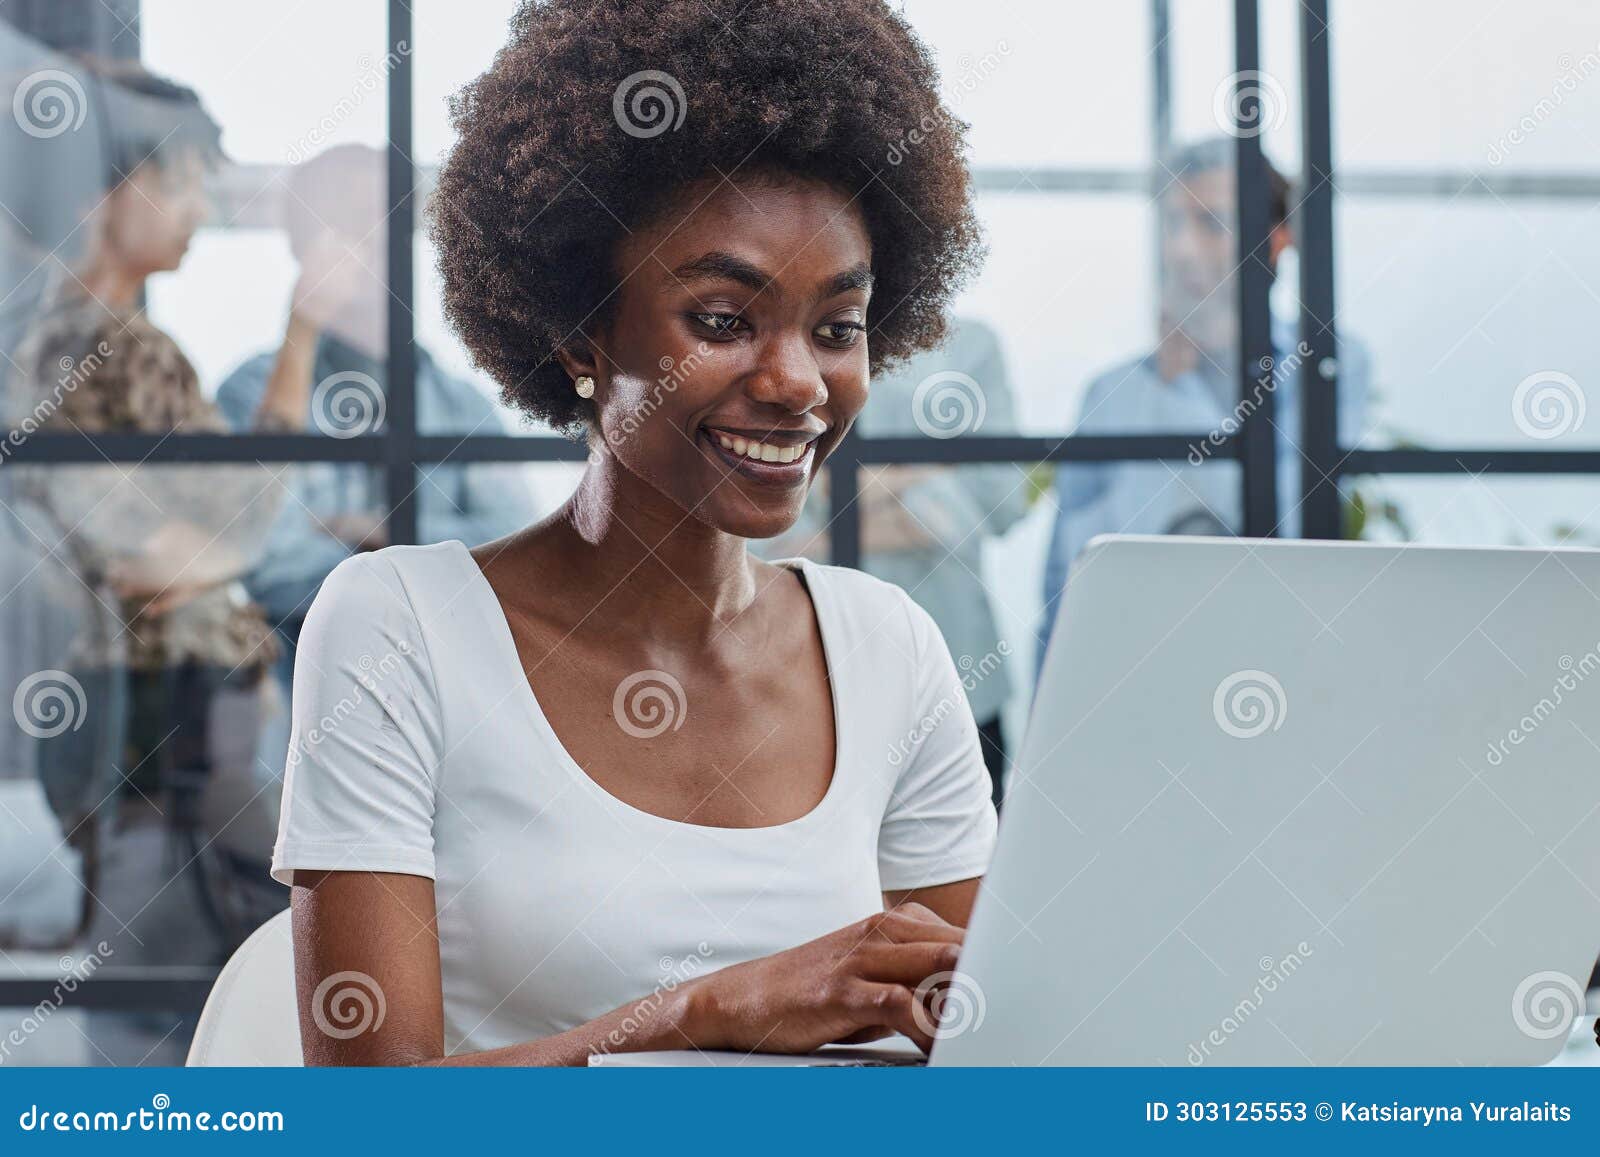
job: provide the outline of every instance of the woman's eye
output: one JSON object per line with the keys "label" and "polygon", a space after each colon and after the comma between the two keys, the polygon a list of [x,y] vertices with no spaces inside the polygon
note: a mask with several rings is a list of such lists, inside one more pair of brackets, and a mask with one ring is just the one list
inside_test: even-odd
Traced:
{"label": "woman's eye", "polygon": [[710,313],[694,313],[689,316],[700,325],[714,333],[722,335],[731,335],[737,332],[739,327],[743,324],[743,319],[738,314]]}
{"label": "woman's eye", "polygon": [[833,344],[845,346],[854,344],[865,332],[865,327],[860,323],[848,321],[826,323],[817,331],[825,340]]}

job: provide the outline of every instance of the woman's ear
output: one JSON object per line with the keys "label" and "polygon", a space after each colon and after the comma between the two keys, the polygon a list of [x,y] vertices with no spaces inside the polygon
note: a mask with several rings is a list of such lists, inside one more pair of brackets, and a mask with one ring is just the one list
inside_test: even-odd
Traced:
{"label": "woman's ear", "polygon": [[597,377],[597,361],[592,344],[585,338],[580,338],[576,344],[561,347],[556,352],[556,358],[573,381],[582,376]]}

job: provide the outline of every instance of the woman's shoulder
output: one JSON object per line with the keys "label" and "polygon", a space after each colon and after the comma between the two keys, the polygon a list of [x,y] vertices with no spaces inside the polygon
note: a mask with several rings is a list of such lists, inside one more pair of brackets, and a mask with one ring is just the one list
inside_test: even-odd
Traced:
{"label": "woman's shoulder", "polygon": [[306,631],[317,639],[331,631],[369,633],[378,630],[419,643],[427,609],[449,605],[464,589],[465,581],[471,577],[464,565],[476,566],[463,544],[455,540],[426,546],[393,546],[374,551],[354,554],[341,561],[324,579],[307,616]]}
{"label": "woman's shoulder", "polygon": [[931,617],[904,588],[858,569],[804,560],[802,564],[808,581],[821,589],[822,596],[844,624],[858,646],[872,646],[874,641],[908,659],[916,659],[927,647],[929,639],[942,637]]}

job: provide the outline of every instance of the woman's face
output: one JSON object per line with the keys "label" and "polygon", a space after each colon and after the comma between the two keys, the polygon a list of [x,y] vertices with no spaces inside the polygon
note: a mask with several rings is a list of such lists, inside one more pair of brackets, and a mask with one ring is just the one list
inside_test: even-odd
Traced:
{"label": "woman's face", "polygon": [[597,414],[604,445],[625,470],[671,500],[691,518],[743,538],[779,535],[796,521],[813,478],[865,403],[868,387],[867,310],[871,287],[871,247],[864,220],[849,197],[826,185],[796,177],[749,181],[709,180],[689,187],[653,225],[634,231],[619,248],[618,267],[624,277],[607,323],[594,334]]}
{"label": "woman's face", "polygon": [[211,210],[204,183],[205,164],[196,153],[179,153],[171,158],[143,163],[128,176],[106,200],[105,244],[109,255],[132,274],[140,277],[178,269],[193,237]]}

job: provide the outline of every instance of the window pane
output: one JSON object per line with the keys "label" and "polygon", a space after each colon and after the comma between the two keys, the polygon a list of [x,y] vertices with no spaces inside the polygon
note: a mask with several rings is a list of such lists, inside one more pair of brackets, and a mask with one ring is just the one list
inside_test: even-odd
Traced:
{"label": "window pane", "polygon": [[288,899],[266,876],[287,746],[288,683],[296,639],[309,603],[326,572],[352,551],[382,542],[383,524],[370,468],[351,465],[108,465],[4,467],[0,475],[0,693],[14,709],[0,743],[0,948],[18,944],[53,953],[107,942],[107,969],[219,965],[234,946]]}
{"label": "window pane", "polygon": [[468,463],[446,462],[419,469],[416,498],[419,504],[419,541],[427,544],[459,539],[470,548],[506,536],[557,511],[573,493],[584,470],[583,461],[546,463]]}
{"label": "window pane", "polygon": [[[414,155],[427,186],[456,138],[448,116],[447,97],[486,69],[508,36],[507,23],[518,5],[515,0],[486,0],[466,6],[443,0],[417,0],[411,5],[417,49],[414,60]],[[519,414],[499,404],[499,385],[477,369],[445,319],[436,252],[427,237],[425,214],[419,212],[414,264],[417,282],[414,322],[418,350],[425,354],[429,370],[419,375],[419,429],[427,434],[550,436],[551,430],[527,424]],[[436,395],[441,405],[424,409],[422,399]]]}
{"label": "window pane", "polygon": [[[983,418],[955,434],[1150,434],[1206,431],[1219,423],[1238,398],[1234,144],[1226,87],[1232,72],[1231,3],[1171,4],[1169,27],[1155,27],[1152,5],[1010,4],[976,7],[947,0],[908,3],[907,16],[927,39],[943,69],[945,96],[956,115],[968,121],[990,254],[980,276],[955,307],[961,325],[951,343],[917,363],[914,381],[926,402],[954,381],[983,396],[971,405]],[[987,329],[994,350],[982,367],[973,364],[971,330]],[[915,434],[908,422],[870,423],[867,433]],[[889,391],[876,388],[871,413]]]}
{"label": "window pane", "polygon": [[[31,409],[56,389],[54,346],[66,337],[92,349],[100,339],[137,345],[143,355],[118,404],[71,414],[77,428],[196,433],[267,427],[350,437],[381,424],[384,396],[386,286],[383,164],[387,76],[397,58],[386,56],[383,0],[358,0],[315,15],[254,21],[243,41],[238,11],[174,0],[145,0],[138,12],[138,62],[97,57],[99,64],[48,50],[12,23],[0,21],[0,52],[21,84],[24,113],[0,125],[0,202],[6,204],[0,344],[7,354],[8,408]],[[115,43],[79,45],[85,51],[126,50]],[[294,61],[294,83],[284,83],[285,61]]]}
{"label": "window pane", "polygon": [[[14,1066],[43,1067],[147,1067],[184,1065],[198,1016],[161,1012],[117,1012],[56,1006],[53,998],[48,1006],[56,1010],[41,1018],[36,1007],[0,1009],[0,1059]],[[24,958],[18,966],[34,974],[29,979],[45,978],[59,982],[64,974],[55,954],[35,962]]]}
{"label": "window pane", "polygon": [[[1441,10],[1431,5],[1380,6],[1349,0],[1331,2],[1333,89],[1336,102],[1334,139],[1336,167],[1347,171],[1566,172],[1600,170],[1593,144],[1600,127],[1600,91],[1591,81],[1600,68],[1600,39],[1589,0],[1538,0],[1509,6],[1475,5],[1459,19],[1441,23]],[[1416,51],[1421,43],[1434,46],[1422,57]]]}
{"label": "window pane", "polygon": [[1600,236],[1590,199],[1464,197],[1452,200],[1361,195],[1336,200],[1339,317],[1343,342],[1373,368],[1366,399],[1341,375],[1341,438],[1349,446],[1353,431],[1365,431],[1364,446],[1405,445],[1567,449],[1600,445],[1600,420],[1585,420],[1593,384],[1600,379],[1600,352],[1588,337],[1600,287],[1593,271],[1600,256]]}
{"label": "window pane", "polygon": [[[977,6],[962,0],[907,0],[903,14],[930,46],[942,76],[944,99],[955,113],[971,124],[972,161],[975,166],[1132,168],[1148,164],[1153,102],[1150,83],[1152,32],[1149,4],[1092,5],[1080,0],[1063,3],[1036,0]],[[1213,38],[1219,3],[1198,3],[1207,40]]]}
{"label": "window pane", "polygon": [[1600,547],[1600,483],[1586,477],[1542,476],[1435,476],[1387,475],[1349,478],[1345,506],[1345,536],[1372,540],[1454,545],[1569,547]]}
{"label": "window pane", "polygon": [[[1530,5],[1479,12],[1453,26],[1421,67],[1407,47],[1439,33],[1433,13],[1410,9],[1396,14],[1349,2],[1331,6],[1333,69],[1338,321],[1349,346],[1364,352],[1372,370],[1365,398],[1341,388],[1341,438],[1348,445],[1364,431],[1363,446],[1406,445],[1568,449],[1600,445],[1600,422],[1584,421],[1600,358],[1586,336],[1600,289],[1593,271],[1600,241],[1592,210],[1600,176],[1592,145],[1600,122],[1600,46],[1591,5],[1580,0],[1538,0]],[[1422,177],[1434,180],[1433,193],[1414,187]]]}

